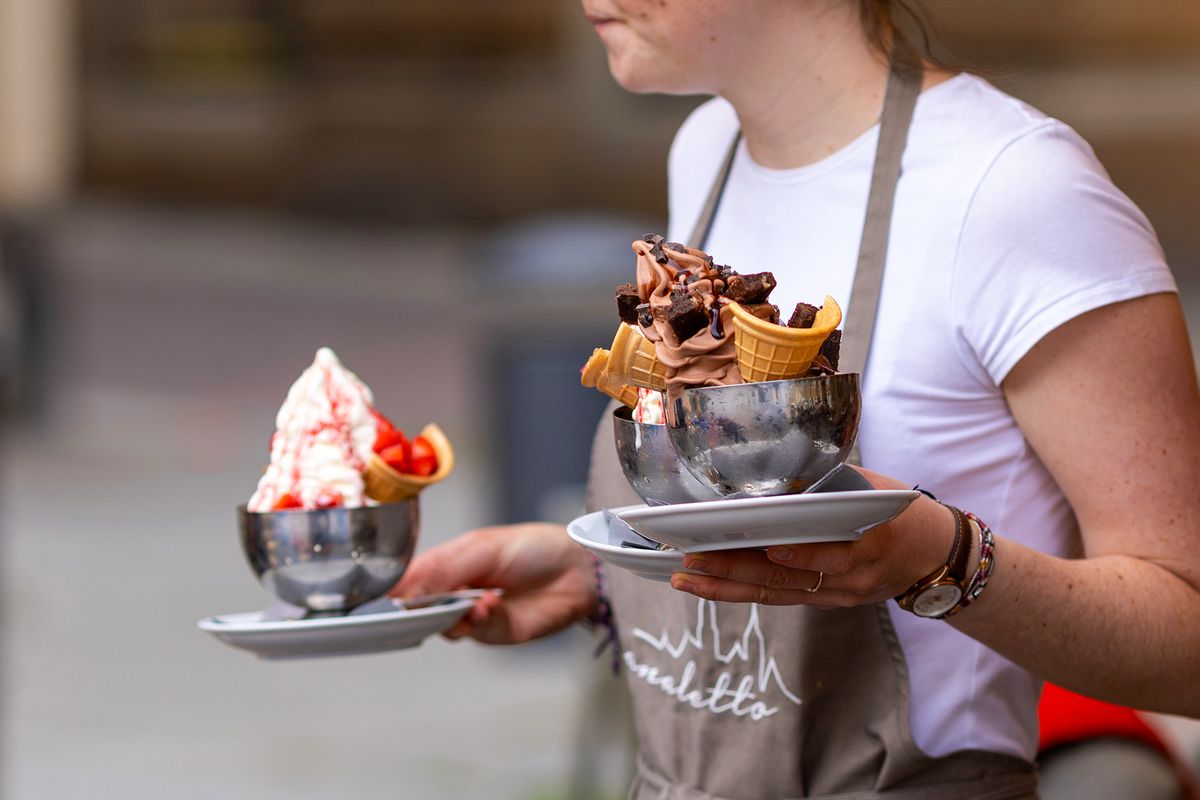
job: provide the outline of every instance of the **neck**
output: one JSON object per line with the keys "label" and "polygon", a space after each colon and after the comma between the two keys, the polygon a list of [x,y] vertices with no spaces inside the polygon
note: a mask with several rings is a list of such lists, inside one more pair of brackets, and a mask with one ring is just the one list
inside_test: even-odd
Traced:
{"label": "neck", "polygon": [[730,76],[717,91],[735,107],[749,152],[754,161],[769,168],[786,169],[813,163],[842,148],[871,127],[878,119],[886,86],[888,65],[863,37],[852,3],[814,18],[814,14],[796,14],[794,19],[760,34],[754,48],[765,56]]}

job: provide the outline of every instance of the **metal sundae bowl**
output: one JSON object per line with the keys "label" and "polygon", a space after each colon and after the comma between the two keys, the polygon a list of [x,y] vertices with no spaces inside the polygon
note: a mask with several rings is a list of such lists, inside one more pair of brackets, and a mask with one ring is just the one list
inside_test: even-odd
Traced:
{"label": "metal sundae bowl", "polygon": [[680,460],[698,481],[723,496],[751,497],[805,492],[845,462],[858,432],[861,403],[858,373],[825,376],[684,390],[667,411],[669,440]]}
{"label": "metal sundae bowl", "polygon": [[369,507],[308,510],[286,510],[258,513],[239,507],[240,539],[249,564],[260,581],[281,600],[317,613],[346,613],[357,606],[384,595],[403,575],[416,548],[419,528],[418,501],[414,498],[403,502]]}
{"label": "metal sundae bowl", "polygon": [[619,462],[626,478],[635,492],[649,505],[663,505],[721,499],[721,495],[708,485],[698,480],[682,463],[670,441],[666,425],[643,424],[633,420],[631,409],[623,406],[614,411],[614,434]]}

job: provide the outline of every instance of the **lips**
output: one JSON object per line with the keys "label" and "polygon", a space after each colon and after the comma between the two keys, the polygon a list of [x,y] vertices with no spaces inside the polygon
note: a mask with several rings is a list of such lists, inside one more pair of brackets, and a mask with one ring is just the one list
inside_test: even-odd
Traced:
{"label": "lips", "polygon": [[609,11],[605,9],[593,7],[585,4],[584,9],[584,15],[588,22],[594,26],[598,26],[619,21],[619,19]]}

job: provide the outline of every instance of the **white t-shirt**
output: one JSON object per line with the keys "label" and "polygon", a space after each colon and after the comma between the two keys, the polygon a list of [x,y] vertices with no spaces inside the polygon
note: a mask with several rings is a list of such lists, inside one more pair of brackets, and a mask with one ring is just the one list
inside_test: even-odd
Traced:
{"label": "white t-shirt", "polygon": [[[999,534],[1049,553],[1067,555],[1079,552],[1078,526],[1066,500],[1013,421],[999,383],[1039,339],[1066,321],[1102,305],[1176,288],[1148,219],[1112,183],[1086,143],[1073,130],[999,91],[977,76],[960,75],[922,93],[917,104],[898,185],[881,300],[865,382],[860,442],[864,465],[931,490],[942,500],[974,512]],[[848,306],[878,133],[876,126],[839,151],[813,165],[778,171],[754,164],[742,142],[706,249],[718,261],[744,272],[773,271],[779,284],[772,297],[786,319],[797,301],[820,304],[826,293]],[[1036,750],[1036,705],[1040,684],[1030,674],[943,622],[919,619],[891,605],[891,614],[908,662],[911,685],[911,724],[916,743],[931,756],[974,747],[1032,759]],[[669,166],[670,240],[683,240],[690,232],[738,125],[732,106],[719,98],[701,105],[682,126],[671,149]]]}

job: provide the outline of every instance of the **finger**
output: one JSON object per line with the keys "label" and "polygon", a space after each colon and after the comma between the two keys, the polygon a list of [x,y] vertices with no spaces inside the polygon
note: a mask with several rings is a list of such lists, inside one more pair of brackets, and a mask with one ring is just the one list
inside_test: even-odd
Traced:
{"label": "finger", "polygon": [[475,634],[478,627],[487,624],[488,620],[495,612],[502,601],[497,593],[491,592],[484,592],[475,602],[465,615],[449,629],[442,634],[445,638],[455,640]]}
{"label": "finger", "polygon": [[870,558],[873,549],[860,540],[853,542],[831,542],[776,546],[766,549],[766,557],[772,562],[787,568],[822,572],[829,576],[844,576],[854,571]]}
{"label": "finger", "polygon": [[436,547],[416,557],[391,592],[391,596],[408,597],[450,591],[463,587],[479,587],[488,585],[487,578],[496,565],[499,547],[496,538],[467,533]]}
{"label": "finger", "polygon": [[833,608],[854,606],[863,603],[862,595],[833,589],[826,589],[823,584],[815,593],[801,589],[779,589],[718,578],[676,572],[671,579],[672,588],[709,600],[738,603],[755,603],[763,605],[803,605],[820,608]]}
{"label": "finger", "polygon": [[820,571],[785,566],[775,563],[768,558],[766,552],[758,550],[739,550],[689,555],[684,558],[684,567],[713,577],[776,589],[806,589],[815,586],[821,578]]}

